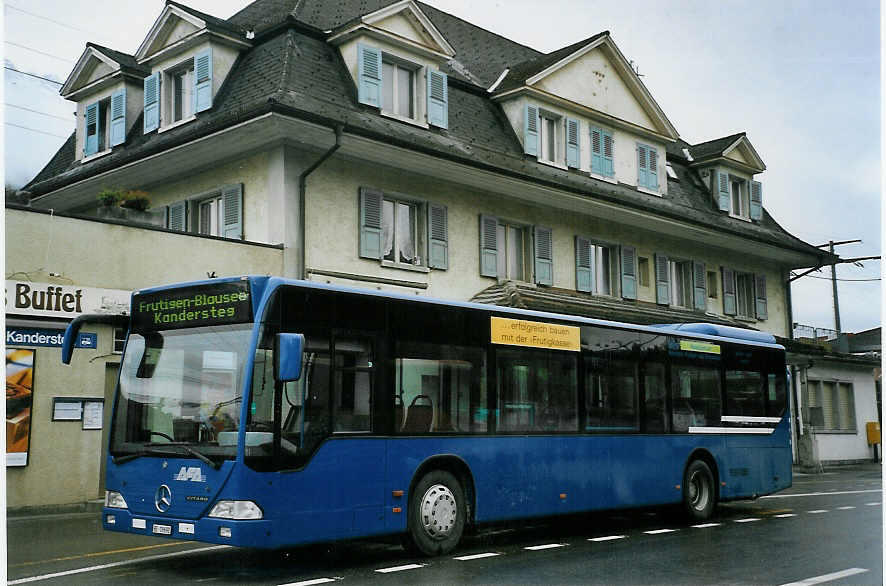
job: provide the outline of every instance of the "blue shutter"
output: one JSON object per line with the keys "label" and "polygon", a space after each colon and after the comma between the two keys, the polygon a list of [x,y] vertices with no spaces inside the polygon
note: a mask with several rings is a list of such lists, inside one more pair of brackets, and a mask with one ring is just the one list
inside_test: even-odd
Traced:
{"label": "blue shutter", "polygon": [[575,236],[576,277],[576,291],[591,292],[593,281],[593,267],[591,257],[592,253],[590,240],[579,236]]}
{"label": "blue shutter", "polygon": [[113,93],[111,97],[110,110],[110,146],[112,147],[121,144],[125,142],[126,129],[126,92],[125,87]]}
{"label": "blue shutter", "polygon": [[383,195],[381,191],[368,188],[360,188],[360,222],[359,245],[359,256],[364,258],[381,259],[382,241],[382,205]]}
{"label": "blue shutter", "polygon": [[656,303],[663,305],[670,305],[670,289],[669,268],[668,257],[661,254],[655,254]]}
{"label": "blue shutter", "polygon": [[381,107],[382,63],[382,54],[380,49],[358,43],[358,102],[376,107]]}
{"label": "blue shutter", "polygon": [[716,181],[716,191],[718,195],[718,202],[719,210],[722,211],[729,212],[730,208],[729,178],[728,173],[722,171],[718,171],[715,173]]}
{"label": "blue shutter", "polygon": [[707,307],[706,267],[705,263],[693,261],[692,265],[693,271],[693,281],[694,303],[695,309],[699,311],[706,311]]}
{"label": "blue shutter", "polygon": [[621,293],[623,298],[628,299],[637,299],[637,270],[636,251],[635,247],[629,246],[621,246],[621,273],[622,277],[621,286]]}
{"label": "blue shutter", "polygon": [[441,269],[448,269],[448,223],[447,210],[446,206],[430,203],[428,206],[428,217],[427,221],[428,229],[428,264],[429,268]]}
{"label": "blue shutter", "polygon": [[211,48],[207,48],[206,50],[199,53],[194,56],[194,69],[193,108],[193,112],[196,113],[210,109],[213,103],[212,86],[212,57]]}
{"label": "blue shutter", "polygon": [[96,153],[98,149],[100,127],[99,103],[97,102],[87,106],[85,113],[85,123],[84,132],[85,136],[84,145],[84,155],[87,156]]}
{"label": "blue shutter", "polygon": [[604,130],[602,133],[602,157],[603,167],[602,174],[609,177],[614,176],[613,151],[613,138],[611,133]]}
{"label": "blue shutter", "polygon": [[497,277],[497,260],[498,256],[497,237],[498,221],[496,217],[492,216],[480,215],[480,272],[482,276],[493,277]]}
{"label": "blue shutter", "polygon": [[159,72],[147,77],[143,79],[144,91],[144,113],[143,117],[144,129],[144,134],[157,129],[159,126],[160,104],[159,100],[160,88],[160,74]]}
{"label": "blue shutter", "polygon": [[637,185],[640,187],[648,187],[648,157],[648,149],[643,145],[639,144],[637,145],[638,165],[638,176]]}
{"label": "blue shutter", "polygon": [[427,74],[427,108],[428,124],[442,128],[448,128],[448,79],[446,74],[435,70],[428,69]]}
{"label": "blue shutter", "polygon": [[724,315],[736,315],[736,302],[735,281],[734,270],[723,267],[722,272],[723,310]]}
{"label": "blue shutter", "polygon": [[171,230],[183,231],[187,231],[187,202],[181,201],[167,206],[167,228]]}
{"label": "blue shutter", "polygon": [[580,150],[579,139],[580,123],[577,119],[566,118],[566,159],[568,167],[580,168]]}
{"label": "blue shutter", "polygon": [[592,127],[590,132],[591,142],[591,171],[596,174],[603,175],[605,170],[605,167],[603,157],[603,133],[600,128]]}
{"label": "blue shutter", "polygon": [[538,110],[537,106],[530,104],[526,104],[524,110],[524,151],[526,155],[538,156]]}
{"label": "blue shutter", "polygon": [[553,283],[552,266],[552,229],[543,227],[537,226],[534,229],[535,284],[551,286]]}
{"label": "blue shutter", "polygon": [[221,234],[224,238],[235,239],[243,239],[243,195],[242,184],[226,185],[222,189],[223,211],[223,225]]}
{"label": "blue shutter", "polygon": [[648,166],[647,171],[647,182],[646,187],[650,189],[656,190],[658,189],[657,170],[658,150],[651,147],[647,147]]}
{"label": "blue shutter", "polygon": [[750,219],[758,221],[762,219],[762,186],[760,182],[754,181],[750,181]]}
{"label": "blue shutter", "polygon": [[755,307],[757,319],[764,320],[768,318],[768,307],[765,275],[757,274],[755,277],[755,293],[756,300]]}

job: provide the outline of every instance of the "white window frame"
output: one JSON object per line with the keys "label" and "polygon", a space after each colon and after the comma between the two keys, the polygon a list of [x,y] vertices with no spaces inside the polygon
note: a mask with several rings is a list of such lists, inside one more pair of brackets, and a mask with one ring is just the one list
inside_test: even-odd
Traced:
{"label": "white window frame", "polygon": [[[559,114],[539,108],[538,113],[538,161],[544,163],[551,164],[556,166],[565,168],[565,146],[559,143],[565,139],[564,117]],[[546,124],[549,120],[553,133],[552,141],[554,151],[552,159],[547,158],[547,143],[549,135],[549,130]]]}
{"label": "white window frame", "polygon": [[[380,112],[384,115],[401,120],[417,124],[422,118],[420,110],[420,90],[422,86],[419,82],[423,68],[421,65],[383,51],[382,56],[382,86],[380,92]],[[399,76],[395,74],[398,68],[410,71],[412,80],[412,116],[403,114],[398,111],[399,107],[398,93],[399,87]],[[394,66],[394,74],[392,78],[392,102],[393,110],[386,109],[384,104],[385,90],[387,77],[384,73],[385,65]]]}
{"label": "white window frame", "polygon": [[[381,265],[414,270],[427,271],[427,261],[423,245],[425,230],[424,219],[426,215],[426,202],[388,192],[384,192],[382,200],[382,238],[384,234],[385,215],[384,210],[385,203],[393,203],[393,236],[392,250],[394,254],[394,261],[385,259],[384,249],[381,252]],[[413,228],[414,256],[414,263],[400,262],[397,245],[397,229],[398,204],[410,206],[413,210],[414,223]],[[384,239],[381,246],[384,247]]]}
{"label": "white window frame", "polygon": [[[729,193],[729,200],[730,216],[740,219],[750,221],[750,208],[749,183],[746,179],[730,174],[728,175]],[[739,210],[735,209],[736,196],[739,204]],[[735,186],[738,186],[738,194],[735,193]]]}
{"label": "white window frame", "polygon": [[[111,352],[114,354],[122,354],[126,338],[126,328],[117,328],[113,328],[112,341],[112,345]],[[118,348],[118,341],[119,343],[119,351]]]}
{"label": "white window frame", "polygon": [[[511,280],[522,282],[531,282],[533,273],[533,260],[530,250],[532,234],[531,226],[523,223],[515,222],[499,218],[497,225],[497,277],[499,281]],[[508,249],[511,242],[510,229],[519,230],[522,235],[522,250],[520,256],[522,260],[522,275],[516,276],[512,275],[512,269],[509,265]],[[504,227],[504,238],[502,238],[499,230]],[[504,273],[501,269],[503,263]]]}
{"label": "white window frame", "polygon": [[[669,292],[670,296],[669,303],[670,306],[690,310],[694,309],[693,268],[691,260],[678,258],[672,258],[668,257],[668,278],[670,283]],[[678,281],[682,292],[683,304],[677,298],[678,292]],[[677,270],[679,267],[682,279],[678,279]],[[688,281],[688,286],[684,287],[687,283]]]}
{"label": "white window frame", "polygon": [[[621,278],[619,246],[613,243],[591,239],[590,241],[591,249],[591,265],[593,277],[593,281],[591,284],[592,294],[600,296],[615,297],[619,297],[620,293],[620,284]],[[598,261],[604,248],[608,250],[609,254],[609,260],[607,269],[604,273],[608,276],[609,284],[609,292],[601,291],[600,287],[604,272],[600,270],[601,263]]]}
{"label": "white window frame", "polygon": [[[194,58],[191,54],[189,57],[163,70],[160,81],[160,125],[159,132],[171,129],[196,119],[196,114],[193,110],[193,92]],[[181,72],[190,72],[189,81],[187,89],[187,116],[183,114],[181,119],[175,121],[175,79]]]}
{"label": "white window frame", "polygon": [[[224,223],[224,200],[221,191],[209,194],[209,195],[189,201],[189,205],[192,211],[193,222],[192,231],[197,234],[211,236],[222,237],[222,231]],[[208,204],[210,211],[209,232],[203,232],[203,210]],[[216,224],[213,227],[213,218]]]}
{"label": "white window frame", "polygon": [[[734,270],[734,285],[736,317],[740,319],[752,320],[756,320],[756,300],[755,277],[754,273]],[[742,296],[750,294],[746,301],[745,308],[749,313],[742,313]],[[742,291],[739,277],[743,277],[747,279],[746,288]]]}

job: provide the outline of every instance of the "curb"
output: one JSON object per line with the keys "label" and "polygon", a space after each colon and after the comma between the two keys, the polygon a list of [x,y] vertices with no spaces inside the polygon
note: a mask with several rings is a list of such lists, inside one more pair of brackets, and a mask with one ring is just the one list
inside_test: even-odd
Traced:
{"label": "curb", "polygon": [[104,499],[96,499],[83,502],[48,505],[42,505],[18,507],[9,507],[6,511],[7,520],[47,515],[59,515],[85,513],[100,513],[104,503]]}

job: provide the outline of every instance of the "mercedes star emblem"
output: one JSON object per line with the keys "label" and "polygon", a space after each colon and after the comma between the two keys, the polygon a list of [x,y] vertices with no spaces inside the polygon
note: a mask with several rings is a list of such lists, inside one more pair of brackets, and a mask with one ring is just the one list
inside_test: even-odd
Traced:
{"label": "mercedes star emblem", "polygon": [[155,494],[155,507],[159,512],[164,513],[168,511],[172,502],[172,494],[170,488],[164,484],[158,488]]}

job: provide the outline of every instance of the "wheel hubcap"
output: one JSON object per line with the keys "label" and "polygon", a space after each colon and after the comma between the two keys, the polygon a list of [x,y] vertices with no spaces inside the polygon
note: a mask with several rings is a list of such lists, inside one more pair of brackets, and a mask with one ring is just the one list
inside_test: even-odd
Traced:
{"label": "wheel hubcap", "polygon": [[453,493],[444,485],[438,484],[432,486],[427,490],[422,498],[420,507],[422,526],[427,535],[435,539],[443,539],[451,533],[457,518],[457,505]]}
{"label": "wheel hubcap", "polygon": [[693,508],[700,511],[706,508],[710,497],[708,485],[701,473],[695,471],[690,478],[689,487],[689,500]]}

